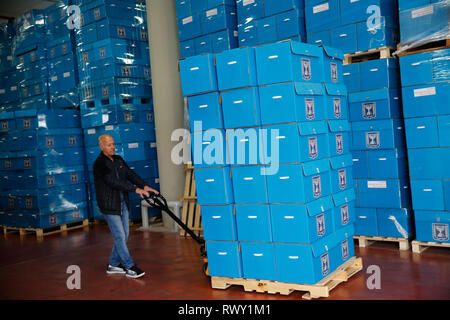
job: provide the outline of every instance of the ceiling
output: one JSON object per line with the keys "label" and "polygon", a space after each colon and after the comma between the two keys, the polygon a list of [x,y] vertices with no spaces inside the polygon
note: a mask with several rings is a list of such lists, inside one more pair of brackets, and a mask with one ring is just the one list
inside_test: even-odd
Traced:
{"label": "ceiling", "polygon": [[14,18],[32,9],[44,9],[51,5],[60,1],[61,0],[2,0],[0,2],[0,23],[6,22],[10,18]]}

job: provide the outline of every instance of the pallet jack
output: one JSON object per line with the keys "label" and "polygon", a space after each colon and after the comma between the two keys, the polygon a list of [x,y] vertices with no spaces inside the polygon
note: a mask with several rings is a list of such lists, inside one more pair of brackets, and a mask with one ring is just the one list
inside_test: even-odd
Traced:
{"label": "pallet jack", "polygon": [[200,245],[200,253],[203,258],[204,262],[203,267],[203,272],[205,276],[209,276],[208,262],[205,243],[205,240],[199,237],[184,223],[172,212],[168,206],[166,199],[160,193],[158,194],[150,192],[149,191],[150,197],[144,196],[144,200],[152,207],[164,211],[182,228]]}

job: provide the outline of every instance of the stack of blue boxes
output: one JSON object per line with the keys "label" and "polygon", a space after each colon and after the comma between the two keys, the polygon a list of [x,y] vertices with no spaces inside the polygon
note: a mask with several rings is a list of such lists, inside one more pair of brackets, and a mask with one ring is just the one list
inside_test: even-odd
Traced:
{"label": "stack of blue boxes", "polygon": [[[154,188],[159,189],[151,79],[145,3],[138,1],[104,0],[80,1],[81,15],[81,28],[76,31],[76,46],[80,80],[80,92],[81,124],[84,131],[90,187],[90,197],[93,213],[92,218],[103,219],[95,200],[95,191],[93,175],[93,164],[100,153],[98,138],[101,134],[109,134],[115,138],[116,152],[124,158],[132,169]],[[136,219],[141,217],[140,197],[136,194],[130,194],[130,219]],[[158,214],[157,210],[149,211],[153,214]]]}
{"label": "stack of blue boxes", "polygon": [[305,14],[308,43],[331,46],[339,49],[346,53],[350,53],[388,46],[395,48],[398,42],[398,11],[397,0],[305,0]]}
{"label": "stack of blue boxes", "polygon": [[[59,35],[54,29],[65,24],[57,21],[50,24],[57,10],[61,21],[65,4],[61,3],[50,7],[46,10],[33,10],[14,20],[15,34],[12,40],[12,52],[16,70],[16,82],[20,101],[2,110],[2,133],[0,137],[0,163],[2,194],[1,201],[3,209],[1,216],[2,223],[8,226],[42,228],[84,219],[88,217],[87,202],[85,159],[84,145],[80,122],[80,112],[71,104],[56,105],[50,103],[50,95],[56,94],[59,89],[51,91],[51,88],[62,88],[56,84],[49,85],[49,71],[57,84],[63,78],[68,70],[58,66],[57,61],[48,53],[60,50],[57,42]],[[76,90],[76,82],[72,81],[69,86]],[[70,44],[65,50],[72,51]],[[64,56],[55,54],[55,58]],[[60,33],[67,32],[61,28]]]}
{"label": "stack of blue boxes", "polygon": [[306,42],[305,20],[304,9],[305,5],[303,0],[236,0],[237,7],[238,25],[239,47],[250,46],[269,43],[282,40],[289,39],[302,42]]}
{"label": "stack of blue boxes", "polygon": [[295,283],[316,283],[354,255],[353,239],[354,205],[355,194],[352,185],[352,159],[349,153],[349,131],[346,88],[343,84],[342,65],[343,55],[335,50],[292,41],[285,41],[254,48],[250,47],[231,50],[214,55],[204,55],[188,58],[179,62],[183,95],[185,96],[191,124],[191,137],[198,202],[201,206],[203,229],[208,255],[209,271],[212,276],[261,279]]}
{"label": "stack of blue boxes", "polygon": [[236,0],[175,0],[177,15],[180,46],[180,57],[183,58],[206,53],[215,53],[238,47],[237,31]]}
{"label": "stack of blue boxes", "polygon": [[13,23],[9,22],[0,25],[0,101],[0,111],[10,111],[16,108],[19,100],[20,100],[16,67],[12,51],[12,42],[15,32]]}
{"label": "stack of blue boxes", "polygon": [[450,32],[450,12],[449,8],[450,4],[448,0],[399,0],[399,14],[400,38],[401,46],[416,46],[415,44],[421,45],[425,43],[440,40],[445,40],[448,36]]}
{"label": "stack of blue boxes", "polygon": [[71,26],[67,24],[69,17],[68,8],[70,4],[70,0],[64,0],[53,5],[46,9],[48,25],[47,26],[47,49],[49,76],[49,95],[51,108],[70,108],[79,106],[78,83],[78,71],[75,53],[75,44],[74,29],[68,28]]}
{"label": "stack of blue boxes", "polygon": [[449,242],[450,202],[450,112],[449,104],[450,98],[450,49],[444,49],[408,55],[400,57],[400,64],[403,104],[403,111],[405,119],[406,134],[412,194],[412,203],[415,213],[416,239],[420,241]]}
{"label": "stack of blue boxes", "polygon": [[379,59],[344,66],[344,77],[349,93],[349,107],[352,130],[352,152],[354,165],[353,170],[357,194],[356,210],[357,216],[355,231],[356,235],[408,238],[413,234],[413,219],[412,215],[406,150],[405,145],[404,127],[402,111],[398,61],[394,59]]}

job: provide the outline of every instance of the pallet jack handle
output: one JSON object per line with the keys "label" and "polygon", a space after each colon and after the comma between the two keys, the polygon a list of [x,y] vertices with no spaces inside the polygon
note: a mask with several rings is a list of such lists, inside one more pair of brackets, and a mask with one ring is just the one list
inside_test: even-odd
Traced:
{"label": "pallet jack handle", "polygon": [[203,257],[204,253],[205,241],[197,236],[188,226],[184,223],[172,212],[168,206],[165,198],[160,194],[162,193],[157,194],[149,191],[150,197],[144,196],[144,199],[151,207],[163,210],[182,228],[198,243],[201,245],[201,252]]}

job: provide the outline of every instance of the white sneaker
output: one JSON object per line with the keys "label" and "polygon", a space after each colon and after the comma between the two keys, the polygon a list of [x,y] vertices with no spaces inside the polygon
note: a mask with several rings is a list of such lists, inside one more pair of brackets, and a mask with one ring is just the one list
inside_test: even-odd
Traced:
{"label": "white sneaker", "polygon": [[109,274],[125,274],[126,272],[122,265],[121,264],[118,266],[114,266],[108,265],[107,270],[106,268],[106,273]]}

